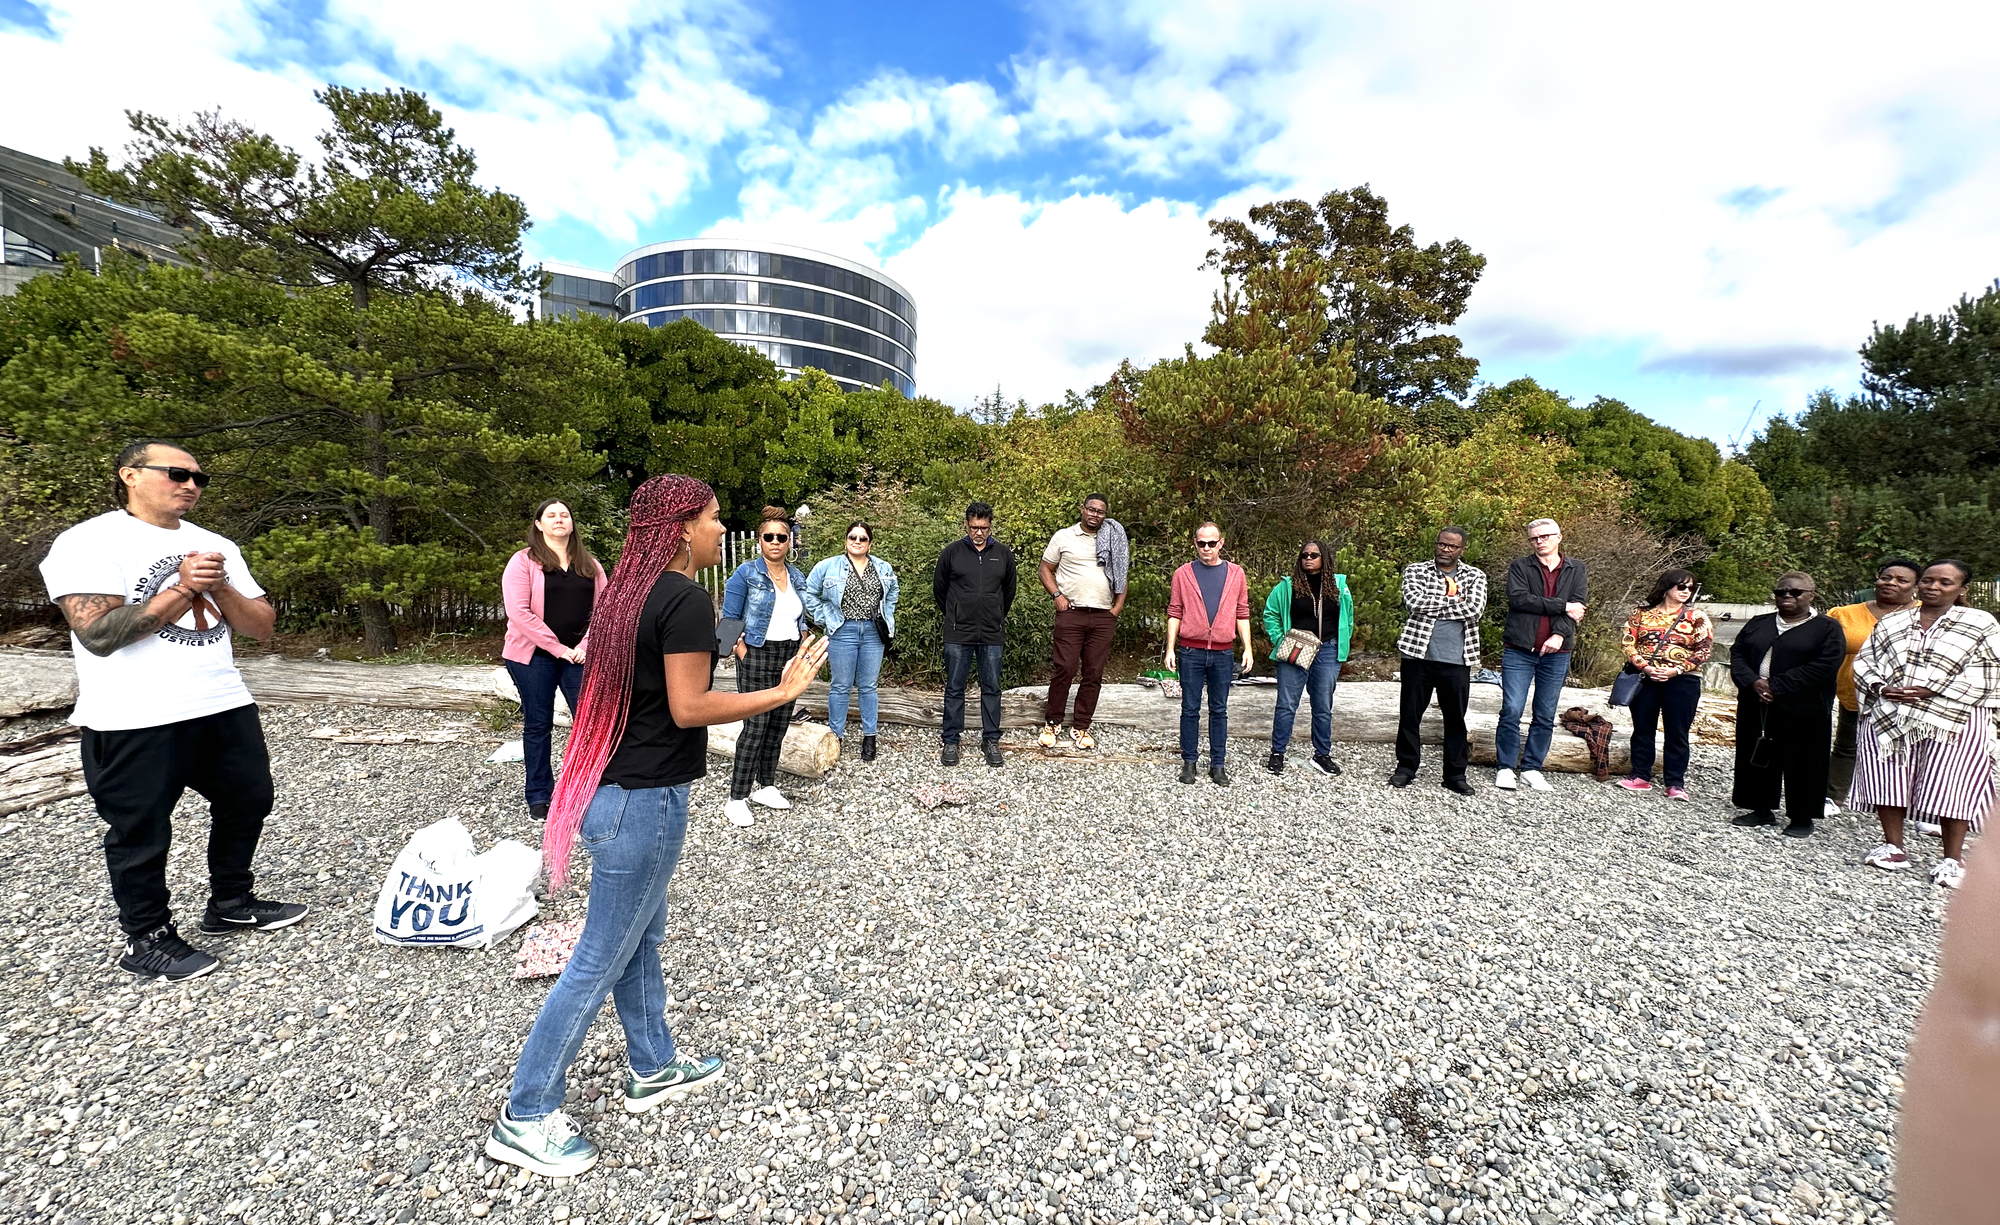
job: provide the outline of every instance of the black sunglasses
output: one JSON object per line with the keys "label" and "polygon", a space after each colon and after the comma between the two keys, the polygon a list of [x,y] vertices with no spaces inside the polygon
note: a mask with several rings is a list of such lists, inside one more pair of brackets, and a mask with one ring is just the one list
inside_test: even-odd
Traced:
{"label": "black sunglasses", "polygon": [[1813,589],[1804,589],[1792,587],[1786,588],[1773,588],[1773,597],[1795,597],[1813,594]]}
{"label": "black sunglasses", "polygon": [[1316,560],[1321,559],[1322,554],[1318,552],[1303,552],[1299,555],[1302,560]]}
{"label": "black sunglasses", "polygon": [[212,475],[204,471],[175,466],[145,464],[126,466],[138,469],[154,470],[166,473],[170,480],[175,483],[183,483],[191,481],[199,489],[206,488],[212,479]]}
{"label": "black sunglasses", "polygon": [[1194,542],[1197,548],[1219,548],[1221,544],[1221,540],[1213,541],[1198,540]]}
{"label": "black sunglasses", "polygon": [[851,542],[861,542],[865,543],[870,542],[872,538],[866,535],[858,534],[851,534],[845,538]]}
{"label": "black sunglasses", "polygon": [[775,543],[780,542],[785,542],[789,540],[789,534],[785,533],[763,533],[761,539],[765,542]]}

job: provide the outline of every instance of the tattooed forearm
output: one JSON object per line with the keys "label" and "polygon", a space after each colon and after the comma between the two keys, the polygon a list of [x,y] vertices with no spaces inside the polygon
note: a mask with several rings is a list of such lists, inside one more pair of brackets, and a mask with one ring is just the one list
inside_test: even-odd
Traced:
{"label": "tattooed forearm", "polygon": [[[106,656],[157,631],[174,612],[184,612],[182,588],[175,587],[144,604],[128,604],[123,596],[112,594],[75,594],[62,597],[58,602],[79,642],[94,655]],[[162,605],[162,612],[149,611],[155,605]]]}

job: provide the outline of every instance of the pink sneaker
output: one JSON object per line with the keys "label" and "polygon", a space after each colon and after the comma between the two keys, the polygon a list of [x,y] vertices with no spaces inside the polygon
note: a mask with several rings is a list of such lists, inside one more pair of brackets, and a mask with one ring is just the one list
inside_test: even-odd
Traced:
{"label": "pink sneaker", "polygon": [[1689,792],[1683,787],[1671,787],[1666,787],[1666,797],[1671,801],[1689,802],[1690,798]]}
{"label": "pink sneaker", "polygon": [[1629,777],[1617,780],[1615,785],[1623,789],[1634,792],[1648,792],[1654,789],[1649,780]]}

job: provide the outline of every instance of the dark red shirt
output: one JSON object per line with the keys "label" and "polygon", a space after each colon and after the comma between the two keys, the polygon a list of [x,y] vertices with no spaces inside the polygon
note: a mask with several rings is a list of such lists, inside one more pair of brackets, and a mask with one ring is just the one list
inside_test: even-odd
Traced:
{"label": "dark red shirt", "polygon": [[[1545,597],[1552,599],[1557,595],[1558,581],[1562,566],[1562,560],[1559,554],[1555,567],[1551,567],[1543,563],[1537,557],[1537,564],[1541,566]],[[1536,640],[1537,650],[1552,634],[1551,618],[1543,615],[1539,620]],[[1566,640],[1561,652],[1568,652],[1571,644]]]}

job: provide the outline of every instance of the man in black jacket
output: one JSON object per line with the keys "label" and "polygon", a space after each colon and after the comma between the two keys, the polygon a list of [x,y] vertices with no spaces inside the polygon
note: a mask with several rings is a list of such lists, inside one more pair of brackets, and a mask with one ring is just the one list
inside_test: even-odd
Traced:
{"label": "man in black jacket", "polygon": [[1016,560],[1007,546],[991,537],[992,507],[976,501],[966,508],[964,537],[943,549],[933,574],[933,593],[940,612],[946,671],[942,725],[942,764],[957,765],[964,722],[964,702],[968,676],[976,664],[979,685],[983,757],[991,768],[1005,764],[998,743],[1000,732],[1000,681],[1006,617],[1016,595]]}
{"label": "man in black jacket", "polygon": [[1731,676],[1739,690],[1733,804],[1751,811],[1732,819],[1739,827],[1775,824],[1781,788],[1789,822],[1783,833],[1794,838],[1811,836],[1814,818],[1820,815],[1830,766],[1832,711],[1838,674],[1845,657],[1845,631],[1838,622],[1813,609],[1814,579],[1796,570],[1779,578],[1772,591],[1777,611],[1750,619],[1731,646]]}
{"label": "man in black jacket", "polygon": [[[1554,520],[1543,518],[1530,523],[1526,532],[1533,552],[1510,563],[1505,582],[1508,610],[1503,629],[1502,704],[1495,740],[1497,763],[1496,788],[1515,790],[1519,781],[1540,792],[1553,790],[1540,773],[1554,733],[1562,686],[1566,679],[1579,621],[1586,609],[1587,579],[1583,562],[1561,555],[1561,530]],[[1519,723],[1532,685],[1534,714],[1523,752]]]}

